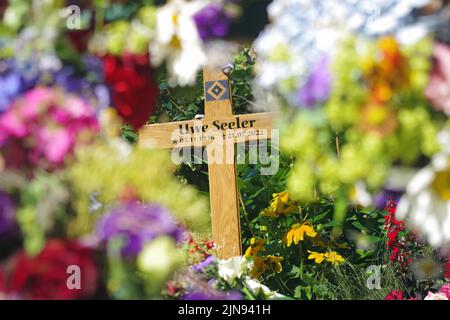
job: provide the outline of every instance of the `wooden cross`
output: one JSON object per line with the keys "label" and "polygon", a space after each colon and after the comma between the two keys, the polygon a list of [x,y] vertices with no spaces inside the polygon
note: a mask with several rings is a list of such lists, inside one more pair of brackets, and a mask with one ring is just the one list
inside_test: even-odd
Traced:
{"label": "wooden cross", "polygon": [[[242,255],[242,250],[239,207],[234,144],[241,142],[269,139],[275,113],[258,113],[233,116],[232,109],[231,86],[228,76],[219,68],[205,68],[203,72],[204,78],[205,104],[205,114],[204,119],[155,124],[144,126],[139,133],[139,144],[143,147],[162,148],[167,149],[193,147],[206,147],[208,159],[208,166],[212,230],[212,236],[218,248],[218,256],[223,259]],[[217,149],[218,139],[224,142],[222,151]],[[212,142],[217,143],[213,149]],[[213,157],[215,161],[210,161]]]}

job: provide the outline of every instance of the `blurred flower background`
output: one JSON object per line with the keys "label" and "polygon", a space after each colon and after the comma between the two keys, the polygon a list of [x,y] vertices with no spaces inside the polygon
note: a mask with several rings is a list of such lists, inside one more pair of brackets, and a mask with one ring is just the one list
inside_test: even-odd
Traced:
{"label": "blurred flower background", "polygon": [[[450,256],[450,5],[447,0],[155,0],[122,1],[0,0],[0,236],[0,299],[85,299],[89,298],[142,299],[406,299],[449,300]],[[202,67],[232,62],[231,78],[234,113],[241,114],[264,110],[279,112],[277,122],[281,132],[280,170],[273,176],[259,176],[262,164],[237,166],[244,256],[220,261],[210,235],[207,171],[206,163],[175,166],[166,151],[138,148],[138,130],[147,123],[187,120],[203,112]],[[367,269],[374,265],[381,267],[382,289],[367,289]],[[67,287],[68,267],[76,264],[81,270],[81,290]]]}

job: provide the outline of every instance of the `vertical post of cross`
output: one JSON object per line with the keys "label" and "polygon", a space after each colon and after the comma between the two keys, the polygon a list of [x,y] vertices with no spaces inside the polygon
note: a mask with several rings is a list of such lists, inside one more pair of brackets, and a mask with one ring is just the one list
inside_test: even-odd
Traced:
{"label": "vertical post of cross", "polygon": [[[234,144],[232,148],[227,148],[224,138],[223,145],[224,150],[221,155],[222,159],[217,159],[217,155],[211,145],[207,146],[210,195],[212,228],[212,236],[219,249],[218,255],[221,259],[242,255],[242,246],[238,197]],[[204,68],[203,72],[204,80],[205,104],[205,119],[213,120],[232,116],[231,84],[227,75],[218,68]],[[232,162],[226,160],[232,158]],[[215,161],[211,162],[212,157]]]}

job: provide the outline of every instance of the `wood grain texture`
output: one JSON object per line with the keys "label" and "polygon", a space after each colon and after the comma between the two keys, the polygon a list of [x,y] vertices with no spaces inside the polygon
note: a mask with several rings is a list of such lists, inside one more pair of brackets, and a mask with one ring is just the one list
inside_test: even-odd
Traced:
{"label": "wood grain texture", "polygon": [[[208,166],[210,193],[212,232],[213,239],[217,245],[219,257],[223,259],[242,255],[242,245],[240,221],[240,215],[237,192],[236,164],[217,164],[209,163]],[[205,101],[205,119],[208,120],[220,117],[224,118],[232,116],[232,102],[231,94],[229,99],[218,101]],[[204,82],[229,79],[220,69],[210,69],[206,68],[203,70]],[[208,159],[214,156],[214,148],[207,146]],[[224,156],[234,157],[234,148],[226,148],[233,154],[224,154]],[[230,85],[227,90],[231,91]]]}
{"label": "wood grain texture", "polygon": [[[201,136],[215,135],[215,130],[214,121],[218,121],[221,123],[236,123],[238,120],[240,123],[254,121],[251,128],[240,129],[234,130],[234,136],[226,134],[224,138],[226,140],[232,139],[236,142],[244,142],[257,140],[270,139],[270,130],[274,128],[274,121],[277,117],[277,113],[260,113],[229,116],[224,117],[218,116],[213,118],[209,117],[202,120],[194,120],[166,123],[161,123],[144,126],[139,132],[139,145],[142,147],[152,147],[162,149],[182,148],[192,146],[198,146],[205,147],[213,141],[209,139],[199,139],[193,142],[191,140]],[[181,134],[179,130],[180,126],[184,127],[187,125],[190,127],[200,127],[207,125],[208,129],[205,133],[199,134]],[[182,137],[186,141],[174,143],[174,141],[180,141]]]}

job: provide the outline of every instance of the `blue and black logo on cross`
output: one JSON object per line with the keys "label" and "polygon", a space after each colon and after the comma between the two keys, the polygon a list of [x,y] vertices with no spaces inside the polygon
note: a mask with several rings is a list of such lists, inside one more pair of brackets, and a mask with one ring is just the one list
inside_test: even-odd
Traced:
{"label": "blue and black logo on cross", "polygon": [[206,101],[218,101],[225,100],[229,99],[229,81],[227,80],[219,80],[215,81],[209,81],[205,83],[206,99]]}

